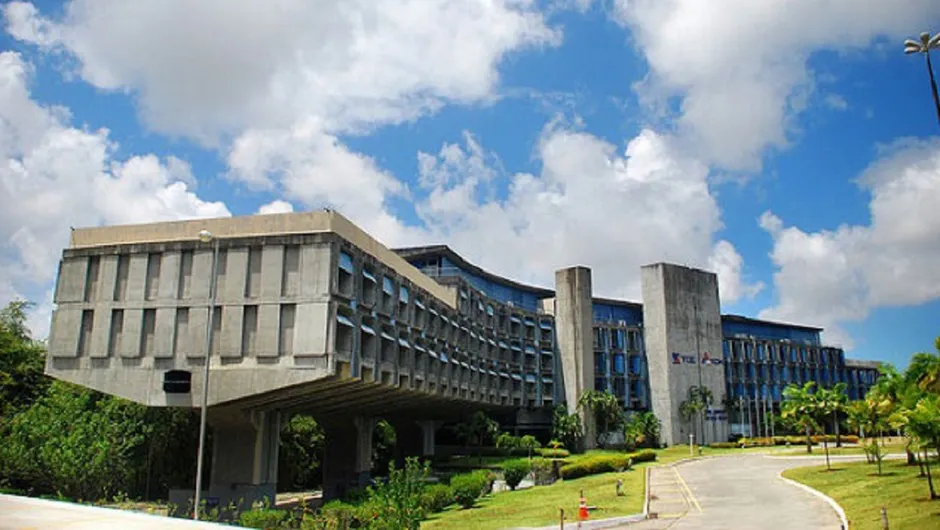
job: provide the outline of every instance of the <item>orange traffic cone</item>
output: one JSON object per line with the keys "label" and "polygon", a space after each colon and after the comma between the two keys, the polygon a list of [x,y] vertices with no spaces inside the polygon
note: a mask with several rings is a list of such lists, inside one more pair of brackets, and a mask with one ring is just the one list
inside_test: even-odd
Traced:
{"label": "orange traffic cone", "polygon": [[586,499],[581,495],[579,505],[578,516],[579,522],[588,520],[589,516],[588,508],[586,503]]}

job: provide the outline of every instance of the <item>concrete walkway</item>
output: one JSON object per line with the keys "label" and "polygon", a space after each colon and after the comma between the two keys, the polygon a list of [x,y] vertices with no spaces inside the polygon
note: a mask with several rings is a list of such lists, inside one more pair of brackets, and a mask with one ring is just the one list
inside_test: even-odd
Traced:
{"label": "concrete walkway", "polygon": [[0,530],[55,530],[60,529],[81,530],[220,530],[224,528],[231,529],[231,526],[171,518],[121,510],[81,505],[69,503],[0,494]]}
{"label": "concrete walkway", "polygon": [[804,489],[782,480],[779,476],[784,469],[825,463],[823,458],[774,458],[761,455],[742,455],[701,459],[675,465],[652,468],[650,483],[650,513],[659,517],[620,527],[626,529],[720,530],[772,528],[776,530],[841,530],[841,520],[835,510],[823,499]]}

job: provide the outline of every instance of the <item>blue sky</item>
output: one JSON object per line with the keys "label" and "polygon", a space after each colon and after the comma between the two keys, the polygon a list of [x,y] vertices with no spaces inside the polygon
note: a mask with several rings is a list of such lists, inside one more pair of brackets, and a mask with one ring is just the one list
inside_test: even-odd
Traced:
{"label": "blue sky", "polygon": [[548,284],[553,269],[579,262],[593,267],[598,294],[639,299],[639,264],[666,260],[709,268],[720,273],[723,311],[825,326],[827,341],[845,345],[852,356],[904,364],[912,351],[929,350],[940,329],[940,216],[932,207],[940,197],[940,138],[922,57],[903,55],[900,44],[940,19],[940,6],[927,0],[834,2],[824,7],[802,0],[783,8],[771,3],[722,0],[707,5],[693,0],[441,2],[320,4],[296,3],[228,8],[219,3],[83,1],[7,3],[0,43],[0,139],[6,139],[0,198],[12,206],[0,215],[0,298],[26,297],[38,303],[33,327],[47,327],[51,278],[69,226],[317,208],[329,205],[344,213],[390,246],[446,242],[473,262],[520,280]]}

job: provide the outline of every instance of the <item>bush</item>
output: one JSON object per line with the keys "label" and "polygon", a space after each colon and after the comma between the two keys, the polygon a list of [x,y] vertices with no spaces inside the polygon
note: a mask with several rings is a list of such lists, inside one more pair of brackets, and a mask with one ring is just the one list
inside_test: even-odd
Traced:
{"label": "bush", "polygon": [[632,462],[635,464],[645,462],[651,462],[656,460],[657,456],[655,452],[651,450],[644,450],[639,452],[632,455]]}
{"label": "bush", "polygon": [[311,518],[305,517],[301,526],[302,530],[346,530],[352,528],[357,528],[362,525],[362,521],[368,519],[363,515],[365,512],[361,507],[342,502],[342,501],[335,500],[327,503],[322,506],[318,515]]}
{"label": "bush", "polygon": [[707,447],[718,449],[729,449],[736,448],[740,447],[740,444],[731,442],[716,442],[711,444]]}
{"label": "bush", "polygon": [[432,513],[441,511],[454,502],[454,492],[452,488],[445,484],[435,484],[426,487],[421,497],[421,505],[428,513]]}
{"label": "bush", "polygon": [[454,494],[454,500],[464,508],[471,508],[479,497],[481,497],[490,486],[490,474],[482,470],[470,473],[462,474],[454,476],[451,480],[450,486]]}
{"label": "bush", "polygon": [[262,508],[242,512],[238,520],[238,524],[243,527],[264,530],[275,529],[286,522],[289,514],[285,511],[267,508]]}
{"label": "bush", "polygon": [[520,459],[518,460],[514,460],[503,463],[503,473],[507,486],[513,491],[528,474],[531,470],[531,466],[528,460],[524,459]]}
{"label": "bush", "polygon": [[568,450],[562,449],[552,449],[544,448],[537,451],[542,457],[550,459],[555,458],[566,458],[571,455]]}
{"label": "bush", "polygon": [[[593,455],[582,458],[575,462],[567,464],[561,467],[560,474],[562,479],[569,480],[589,475],[618,471],[618,472],[629,468],[634,461],[633,455],[599,454],[601,455]],[[645,451],[637,454],[650,453],[655,460],[655,454],[650,451]]]}

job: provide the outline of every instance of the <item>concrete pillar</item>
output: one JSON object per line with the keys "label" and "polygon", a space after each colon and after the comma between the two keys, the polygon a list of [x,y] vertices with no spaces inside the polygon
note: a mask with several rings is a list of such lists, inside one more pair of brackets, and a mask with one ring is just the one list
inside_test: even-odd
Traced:
{"label": "concrete pillar", "polygon": [[[275,411],[252,411],[218,410],[209,409],[209,417],[212,439],[211,459],[208,490],[203,495],[208,508],[217,507],[224,509],[231,503],[242,509],[250,507],[253,502],[267,500],[273,505],[276,493],[281,415]],[[170,491],[170,502],[184,509],[192,503],[194,491],[190,488]]]}
{"label": "concrete pillar", "polygon": [[564,385],[565,399],[569,413],[580,412],[584,425],[584,442],[586,448],[593,448],[595,443],[595,428],[593,418],[578,407],[578,401],[583,393],[593,389],[594,369],[593,342],[593,316],[591,270],[585,267],[572,267],[556,271],[555,280],[556,295],[555,304],[555,321],[558,347]]}
{"label": "concrete pillar", "polygon": [[440,426],[440,422],[427,420],[417,422],[420,429],[421,429],[422,451],[422,456],[427,457],[432,457],[435,455],[436,435],[436,429]]}
{"label": "concrete pillar", "polygon": [[377,419],[366,417],[356,417],[349,420],[334,420],[321,422],[326,435],[323,468],[323,497],[325,501],[342,497],[351,489],[365,487],[369,482],[372,465],[372,436]]}
{"label": "concrete pillar", "polygon": [[671,264],[659,263],[643,267],[641,272],[643,297],[644,335],[651,390],[651,408],[662,423],[662,440],[669,445],[689,442],[683,432],[698,432],[696,443],[710,443],[717,440],[716,432],[725,432],[724,420],[718,429],[701,428],[701,419],[696,419],[684,429],[678,407],[689,398],[690,387],[703,386],[711,390],[713,401],[712,408],[720,409],[726,391],[724,366],[719,362],[722,358],[722,334],[717,276],[710,272]]}

